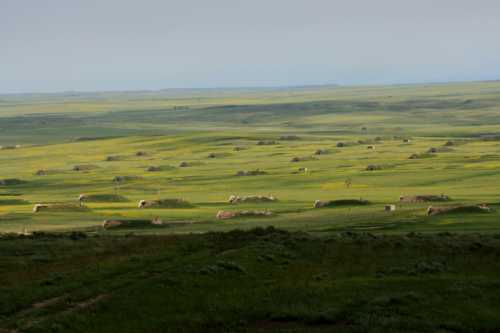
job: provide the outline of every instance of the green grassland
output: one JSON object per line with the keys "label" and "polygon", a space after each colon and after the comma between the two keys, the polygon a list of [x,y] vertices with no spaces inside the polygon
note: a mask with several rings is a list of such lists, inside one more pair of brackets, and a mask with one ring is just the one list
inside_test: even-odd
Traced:
{"label": "green grassland", "polygon": [[[452,204],[488,203],[494,209],[500,204],[500,82],[443,85],[372,87],[328,87],[267,90],[206,91],[177,93],[150,93],[95,95],[3,97],[0,106],[0,141],[2,145],[22,145],[17,149],[0,150],[1,179],[21,179],[21,184],[0,186],[0,232],[76,229],[99,230],[103,219],[150,219],[159,216],[164,222],[163,226],[130,226],[137,233],[188,233],[272,225],[291,230],[303,230],[320,233],[343,230],[369,230],[374,232],[443,231],[470,231],[493,232],[498,230],[499,212],[426,217],[427,204],[403,204],[391,213],[383,212],[384,204],[397,203],[399,195],[444,194],[451,196]],[[80,194],[119,194],[128,200],[123,202],[88,202],[86,211],[32,212],[34,203],[75,202]],[[218,210],[265,209],[271,210],[275,216],[218,221],[214,218]],[[138,209],[138,200],[182,198],[195,206],[188,209]],[[357,199],[362,198],[371,202],[369,206],[313,209],[314,200]],[[273,195],[280,199],[277,203],[229,205],[226,200],[232,195]],[[235,176],[239,170],[265,170],[265,175]],[[276,140],[274,145],[258,145],[258,140]],[[282,135],[296,135],[297,140],[279,140]],[[380,166],[381,170],[365,171],[369,164]],[[128,177],[123,183],[112,181],[117,176]],[[431,146],[439,150],[434,154],[425,154]],[[313,155],[317,149],[325,149],[327,154]],[[145,171],[149,166],[158,167],[159,171]],[[408,159],[413,154],[421,154],[419,159]],[[82,171],[73,171],[74,166],[82,166]],[[187,162],[189,167],[180,167],[180,162]],[[345,183],[348,179],[353,183],[348,189]],[[43,170],[45,175],[36,175],[37,170]],[[127,227],[115,232],[130,232]],[[145,156],[135,156],[138,151],[144,152]],[[443,147],[450,140],[454,146]],[[346,143],[344,147],[337,147],[338,142]],[[307,173],[297,171],[305,166]],[[296,156],[299,162],[290,162]]]}
{"label": "green grassland", "polygon": [[1,262],[0,271],[0,326],[4,332],[371,332],[496,332],[500,326],[499,309],[500,238],[488,236],[439,234],[431,235],[383,236],[344,233],[336,236],[316,237],[300,232],[290,233],[273,229],[255,229],[251,231],[178,236],[90,237],[77,233],[64,235],[37,234],[27,237],[4,237],[0,239]]}
{"label": "green grassland", "polygon": [[[154,92],[77,93],[29,95],[0,95],[0,316],[0,333],[54,332],[497,332],[500,328],[499,267],[500,201],[500,82],[351,87],[330,86],[269,89],[170,90]],[[465,210],[427,217],[427,206],[474,205],[486,203],[492,211]],[[400,195],[449,195],[450,202],[399,203]],[[190,203],[160,208],[138,208],[139,200],[182,199]],[[272,216],[243,216],[218,221],[215,214],[219,211],[272,211]],[[276,196],[276,202],[229,204],[229,196]],[[367,205],[341,205],[314,209],[315,200],[368,200]],[[122,220],[124,225],[103,229],[103,220]],[[57,209],[33,212],[35,204],[54,205]],[[237,172],[256,170],[262,174],[242,176]],[[79,207],[78,197],[83,193],[89,198]],[[384,211],[387,204],[396,204],[396,211]]]}

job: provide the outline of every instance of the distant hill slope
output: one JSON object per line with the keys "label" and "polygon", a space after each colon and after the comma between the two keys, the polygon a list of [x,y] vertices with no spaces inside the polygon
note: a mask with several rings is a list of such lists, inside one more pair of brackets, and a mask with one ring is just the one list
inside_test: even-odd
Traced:
{"label": "distant hill slope", "polygon": [[459,136],[494,134],[500,132],[500,82],[483,82],[477,83],[359,87],[342,87],[330,86],[264,89],[198,90],[172,90],[155,92],[97,93],[0,96],[0,145],[53,142],[81,137],[169,134],[181,131],[232,129],[247,131],[271,129],[283,131],[347,133],[357,133],[362,126],[368,127],[371,133],[382,133]]}

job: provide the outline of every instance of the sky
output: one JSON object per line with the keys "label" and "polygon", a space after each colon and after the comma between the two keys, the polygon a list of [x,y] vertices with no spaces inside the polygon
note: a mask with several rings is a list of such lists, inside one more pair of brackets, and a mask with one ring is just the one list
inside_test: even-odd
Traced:
{"label": "sky", "polygon": [[334,84],[353,85],[482,80],[500,80],[500,0],[219,0],[0,0],[0,93],[161,89],[170,88],[191,88],[285,86],[317,84]]}

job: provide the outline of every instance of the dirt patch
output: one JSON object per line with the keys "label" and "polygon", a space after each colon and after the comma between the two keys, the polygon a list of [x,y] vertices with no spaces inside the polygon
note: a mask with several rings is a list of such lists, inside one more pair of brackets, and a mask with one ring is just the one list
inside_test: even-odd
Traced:
{"label": "dirt patch", "polygon": [[60,296],[59,296],[51,298],[32,304],[32,308],[35,309],[41,309],[52,306],[60,302],[68,296],[66,295],[62,295]]}

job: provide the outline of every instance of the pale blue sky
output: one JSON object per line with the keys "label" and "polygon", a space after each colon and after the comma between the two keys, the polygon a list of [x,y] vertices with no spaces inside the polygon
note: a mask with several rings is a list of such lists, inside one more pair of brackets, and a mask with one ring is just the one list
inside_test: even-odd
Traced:
{"label": "pale blue sky", "polygon": [[157,89],[177,87],[215,87],[295,85],[333,83],[346,84],[369,84],[500,79],[500,0],[199,0],[0,0],[0,93],[27,92]]}

